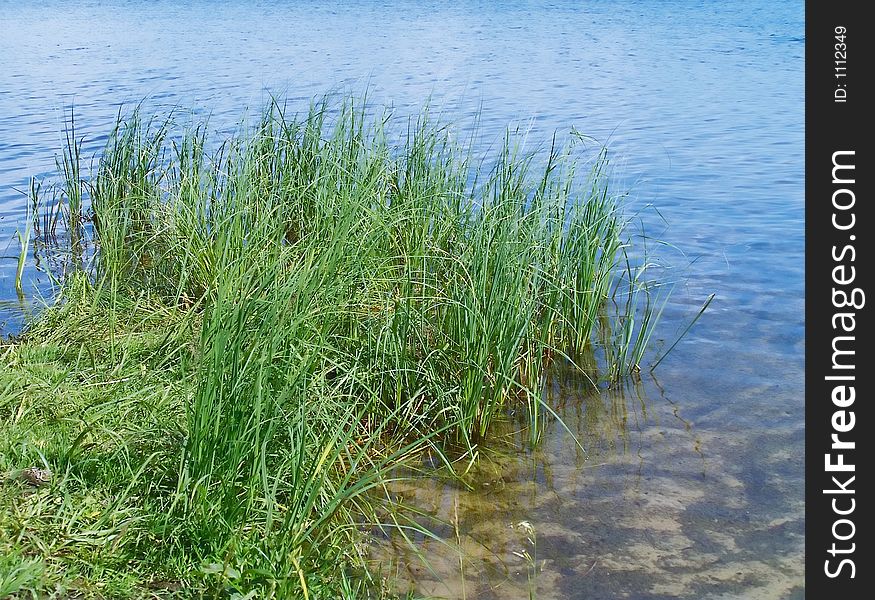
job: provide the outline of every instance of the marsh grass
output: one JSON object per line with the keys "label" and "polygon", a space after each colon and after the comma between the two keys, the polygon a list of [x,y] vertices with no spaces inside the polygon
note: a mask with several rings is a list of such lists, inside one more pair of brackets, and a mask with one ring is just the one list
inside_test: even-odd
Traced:
{"label": "marsh grass", "polygon": [[275,100],[255,123],[222,140],[209,140],[206,123],[178,131],[172,119],[144,118],[140,109],[120,120],[86,176],[72,119],[51,200],[42,199],[35,184],[33,223],[42,247],[67,244],[61,299],[3,352],[8,368],[0,382],[0,413],[9,420],[0,469],[7,472],[42,463],[58,474],[50,489],[5,491],[0,512],[11,535],[0,551],[22,559],[0,572],[3,589],[74,585],[98,596],[107,585],[119,596],[134,596],[144,585],[170,597],[190,588],[217,597],[340,597],[380,593],[368,575],[360,530],[367,523],[400,523],[385,488],[391,470],[427,448],[445,464],[456,449],[471,460],[497,420],[524,414],[532,443],[555,413],[544,400],[545,374],[556,359],[574,367],[594,385],[610,385],[637,371],[659,313],[651,283],[626,258],[625,220],[610,188],[608,155],[602,151],[584,161],[574,139],[543,154],[524,150],[520,136],[508,133],[498,152],[485,160],[456,139],[454,130],[424,114],[399,128],[390,112],[366,111],[364,98],[316,101],[305,116],[293,117]]}

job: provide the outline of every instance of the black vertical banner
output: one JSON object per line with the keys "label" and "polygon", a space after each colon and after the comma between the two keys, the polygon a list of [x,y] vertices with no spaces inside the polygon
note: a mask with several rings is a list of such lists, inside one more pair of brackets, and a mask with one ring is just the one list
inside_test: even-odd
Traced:
{"label": "black vertical banner", "polygon": [[873,111],[871,74],[872,24],[863,14],[863,3],[839,2],[808,2],[806,6],[806,511],[806,591],[808,598],[869,599],[875,588],[875,565],[872,561],[875,540],[870,527],[869,513],[874,510],[872,464],[875,425],[870,408],[875,367],[868,361],[873,344],[869,302],[875,301],[871,293],[871,241],[875,212],[866,209],[871,203],[871,121],[864,113]]}

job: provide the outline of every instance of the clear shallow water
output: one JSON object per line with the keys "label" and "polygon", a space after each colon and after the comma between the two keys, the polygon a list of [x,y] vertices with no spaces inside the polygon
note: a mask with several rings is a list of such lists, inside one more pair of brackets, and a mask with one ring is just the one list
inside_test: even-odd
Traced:
{"label": "clear shallow water", "polygon": [[[585,447],[582,451],[556,423],[535,452],[486,452],[465,479],[474,489],[431,479],[396,485],[393,494],[430,515],[422,521],[451,544],[418,537],[414,546],[430,560],[427,568],[400,535],[380,540],[373,555],[400,587],[441,597],[495,599],[522,598],[601,599],[804,598],[802,583],[803,501],[799,490],[801,431],[791,425],[780,425],[767,431],[748,429],[745,434],[690,419],[702,400],[679,386],[673,399],[660,380],[651,379],[621,390],[589,396],[572,380],[553,386],[559,415]],[[507,431],[508,438],[520,441],[521,435]]]}
{"label": "clear shallow water", "polygon": [[[101,147],[119,109],[147,98],[149,107],[194,109],[218,128],[233,126],[247,106],[256,110],[272,90],[303,110],[311,97],[332,89],[370,89],[371,100],[412,112],[430,95],[449,117],[464,121],[482,106],[484,139],[497,136],[509,122],[531,122],[530,139],[539,143],[573,126],[610,146],[620,186],[631,189],[630,212],[652,205],[659,209],[642,211],[646,233],[679,249],[650,244],[673,269],[665,274],[680,283],[666,311],[660,335],[669,341],[712,291],[718,296],[704,317],[651,378],[629,393],[592,399],[570,390],[563,393],[568,418],[584,437],[604,432],[584,461],[570,449],[568,435],[556,427],[537,454],[502,460],[504,489],[463,492],[434,484],[418,486],[416,494],[438,514],[458,505],[460,528],[513,567],[520,535],[510,526],[525,519],[536,528],[539,560],[546,560],[536,583],[540,598],[786,598],[801,594],[803,571],[803,246],[803,102],[804,16],[802,3],[575,2],[396,2],[391,10],[364,2],[168,2],[49,2],[36,5],[0,0],[0,305],[0,329],[15,332],[34,298],[52,292],[47,278],[28,263],[25,300],[19,302],[13,286],[19,246],[14,232],[23,225],[29,177],[50,172],[61,147],[64,114],[72,104],[88,154]],[[525,577],[468,565],[468,597],[528,597]],[[430,549],[448,586],[431,589],[431,573],[413,573],[422,590],[461,597],[458,558]],[[628,418],[619,426],[617,410],[597,407],[624,406]]]}

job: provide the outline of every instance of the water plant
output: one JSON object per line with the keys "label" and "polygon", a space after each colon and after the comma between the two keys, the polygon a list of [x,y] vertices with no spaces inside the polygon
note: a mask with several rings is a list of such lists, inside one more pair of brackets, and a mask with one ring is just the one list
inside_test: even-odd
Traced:
{"label": "water plant", "polygon": [[[426,111],[399,128],[391,112],[367,109],[363,99],[324,99],[299,118],[275,99],[256,122],[221,140],[211,140],[206,123],[179,129],[171,118],[143,118],[142,108],[119,120],[88,176],[81,171],[81,142],[71,124],[52,202],[32,199],[43,211],[42,242],[67,243],[70,263],[58,301],[2,352],[13,378],[0,378],[0,412],[11,424],[0,451],[4,471],[40,461],[59,474],[47,491],[13,493],[0,508],[13,537],[0,550],[22,556],[43,556],[41,578],[106,582],[106,571],[134,561],[141,566],[130,581],[115,571],[111,579],[121,597],[151,580],[227,596],[319,598],[371,593],[360,528],[393,511],[385,485],[391,469],[427,447],[445,463],[457,448],[471,458],[496,421],[524,413],[533,443],[552,412],[543,391],[547,371],[558,358],[596,383],[613,384],[637,370],[657,315],[650,284],[626,258],[625,219],[609,185],[609,161],[604,149],[581,161],[579,145],[553,142],[545,156],[525,149],[510,131],[497,152],[484,158]],[[3,577],[13,585],[35,569],[22,562]],[[65,552],[78,539],[86,546]]]}

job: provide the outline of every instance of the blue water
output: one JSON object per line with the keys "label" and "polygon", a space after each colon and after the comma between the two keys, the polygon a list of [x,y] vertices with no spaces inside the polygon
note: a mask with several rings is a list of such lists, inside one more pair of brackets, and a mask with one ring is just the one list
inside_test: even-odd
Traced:
{"label": "blue water", "polygon": [[[551,480],[536,468],[515,477],[538,491],[537,500],[519,502],[513,514],[492,510],[492,530],[524,519],[546,531],[561,526],[568,536],[542,534],[539,598],[790,597],[801,594],[803,566],[803,266],[804,6],[802,2],[698,3],[641,0],[625,2],[393,2],[391,8],[365,2],[96,2],[0,2],[0,330],[16,332],[32,306],[51,294],[51,282],[30,260],[25,273],[25,297],[20,300],[13,286],[19,248],[15,231],[23,228],[29,179],[50,173],[61,147],[65,111],[73,110],[88,153],[100,149],[119,109],[146,98],[149,107],[194,109],[216,128],[228,127],[275,92],[302,110],[313,96],[332,90],[370,90],[371,100],[412,112],[427,99],[461,122],[482,108],[483,139],[498,136],[508,123],[526,123],[535,145],[573,127],[609,145],[618,186],[630,192],[629,214],[640,212],[655,257],[671,268],[660,273],[678,283],[658,334],[669,343],[712,291],[717,297],[703,318],[662,365],[622,402],[631,419],[615,423],[617,410],[584,412],[578,430],[593,436],[593,422],[604,425],[586,466],[573,464],[561,429],[548,440],[540,460],[555,472]],[[493,571],[470,567],[485,591],[497,587]],[[543,505],[546,497],[557,498],[557,508]],[[457,594],[452,587],[434,593]]]}

